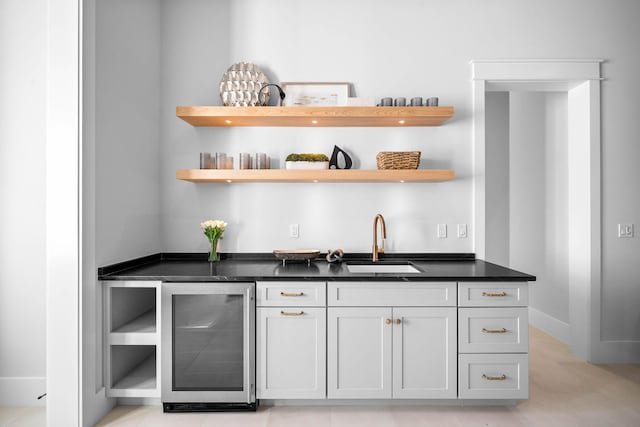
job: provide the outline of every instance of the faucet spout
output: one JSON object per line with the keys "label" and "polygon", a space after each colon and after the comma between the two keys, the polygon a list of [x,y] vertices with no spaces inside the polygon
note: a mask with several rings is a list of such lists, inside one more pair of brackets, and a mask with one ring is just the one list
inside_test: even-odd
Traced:
{"label": "faucet spout", "polygon": [[381,214],[377,214],[374,219],[373,226],[373,234],[372,257],[372,262],[377,262],[379,258],[378,256],[380,253],[384,253],[384,243],[382,246],[378,246],[378,222],[380,223],[382,236],[382,243],[386,237],[386,226],[384,218]]}

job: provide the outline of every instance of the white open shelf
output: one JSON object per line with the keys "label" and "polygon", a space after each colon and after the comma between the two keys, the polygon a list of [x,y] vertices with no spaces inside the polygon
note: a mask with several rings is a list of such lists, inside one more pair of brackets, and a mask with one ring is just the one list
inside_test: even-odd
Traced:
{"label": "white open shelf", "polygon": [[159,319],[160,313],[160,282],[123,282],[104,282],[105,286],[106,311],[105,316],[106,374],[107,397],[160,397],[159,345],[160,341]]}
{"label": "white open shelf", "polygon": [[154,308],[133,319],[133,320],[125,324],[112,332],[113,333],[156,333],[156,311],[154,306]]}
{"label": "white open shelf", "polygon": [[156,359],[154,354],[143,360],[143,362],[136,366],[116,383],[112,387],[112,389],[152,389],[156,388]]}

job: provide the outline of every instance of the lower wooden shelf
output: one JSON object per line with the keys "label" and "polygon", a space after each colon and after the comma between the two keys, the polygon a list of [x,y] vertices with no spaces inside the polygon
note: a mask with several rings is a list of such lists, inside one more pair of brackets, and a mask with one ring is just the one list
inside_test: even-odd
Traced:
{"label": "lower wooden shelf", "polygon": [[387,170],[364,170],[360,169],[338,170],[313,170],[253,169],[240,170],[196,169],[183,169],[176,172],[176,179],[197,183],[234,183],[257,182],[437,182],[453,180],[455,176],[454,170],[448,169]]}

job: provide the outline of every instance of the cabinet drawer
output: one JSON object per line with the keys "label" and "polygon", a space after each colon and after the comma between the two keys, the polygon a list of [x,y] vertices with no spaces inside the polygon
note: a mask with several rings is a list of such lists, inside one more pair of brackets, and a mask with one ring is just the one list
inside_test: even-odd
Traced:
{"label": "cabinet drawer", "polygon": [[329,282],[328,287],[328,306],[456,306],[456,284],[452,282]]}
{"label": "cabinet drawer", "polygon": [[482,282],[478,283],[464,282],[460,282],[458,291],[459,299],[459,306],[475,307],[510,306],[528,306],[528,286],[526,282],[511,283],[499,282]]}
{"label": "cabinet drawer", "polygon": [[326,306],[326,282],[257,282],[257,306],[276,306],[280,307],[303,306]]}
{"label": "cabinet drawer", "polygon": [[458,309],[459,325],[459,353],[528,353],[528,309],[524,307],[517,308],[462,308]]}
{"label": "cabinet drawer", "polygon": [[460,354],[459,359],[459,397],[463,399],[528,399],[528,354]]}

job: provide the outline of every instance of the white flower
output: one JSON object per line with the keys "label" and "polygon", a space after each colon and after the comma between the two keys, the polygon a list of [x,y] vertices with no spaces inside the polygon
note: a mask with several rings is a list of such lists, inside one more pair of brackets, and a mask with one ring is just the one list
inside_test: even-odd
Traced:
{"label": "white flower", "polygon": [[201,223],[200,222],[200,227],[204,230],[208,228],[214,229],[216,228],[222,231],[224,231],[226,227],[228,224],[225,222],[221,220],[208,220]]}

